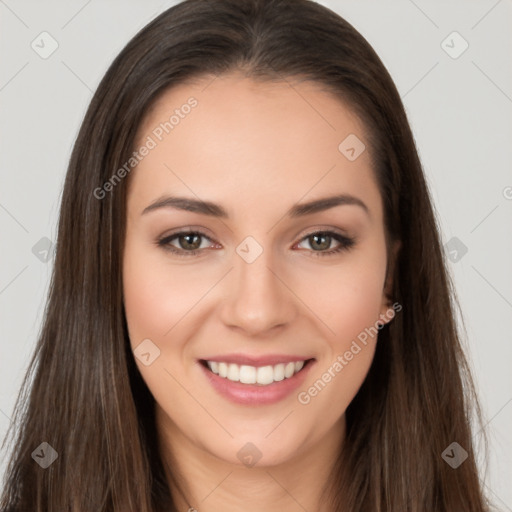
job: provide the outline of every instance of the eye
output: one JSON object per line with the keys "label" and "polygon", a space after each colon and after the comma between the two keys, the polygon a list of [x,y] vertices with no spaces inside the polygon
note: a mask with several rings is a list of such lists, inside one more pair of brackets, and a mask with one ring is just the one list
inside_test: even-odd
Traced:
{"label": "eye", "polygon": [[[165,236],[157,240],[157,245],[162,248],[175,254],[182,257],[194,256],[211,246],[212,244],[203,245],[203,241],[207,240],[213,243],[211,239],[204,233],[199,231],[184,231]],[[317,231],[309,234],[300,241],[298,245],[307,241],[312,249],[311,250],[312,256],[329,256],[343,251],[347,251],[355,245],[355,239],[340,234],[332,231]],[[338,244],[335,248],[328,250],[334,240]]]}
{"label": "eye", "polygon": [[[301,244],[304,241],[308,242],[312,250],[312,255],[317,256],[329,256],[343,251],[347,251],[355,245],[355,239],[350,237],[345,236],[335,232],[329,231],[318,231],[309,234],[302,239]],[[334,248],[329,250],[324,250],[330,248],[333,241],[335,241],[339,244]]]}
{"label": "eye", "polygon": [[[201,242],[202,239],[210,240],[204,233],[197,231],[183,231],[162,238],[157,241],[157,245],[177,255],[186,257],[195,255],[205,249],[208,245],[205,247]],[[172,244],[176,240],[178,247]]]}

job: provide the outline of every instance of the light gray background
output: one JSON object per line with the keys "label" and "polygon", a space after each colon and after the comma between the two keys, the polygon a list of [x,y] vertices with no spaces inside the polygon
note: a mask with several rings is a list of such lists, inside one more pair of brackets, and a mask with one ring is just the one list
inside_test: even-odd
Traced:
{"label": "light gray background", "polygon": [[[510,0],[451,1],[401,0],[380,2],[366,1],[325,0],[320,2],[341,14],[367,38],[387,66],[403,98],[438,213],[444,244],[456,236],[469,250],[460,260],[449,264],[458,291],[468,335],[468,349],[484,409],[491,446],[490,465],[485,484],[500,509],[512,511],[512,428],[512,388],[511,384],[512,326],[512,58],[512,5]],[[43,236],[55,241],[57,217],[62,185],[71,148],[92,93],[109,64],[126,43],[146,23],[175,2],[110,0],[32,1],[0,0],[0,117],[1,171],[0,206],[1,251],[0,282],[1,336],[0,341],[0,438],[5,435],[21,380],[34,347],[41,321],[53,259],[44,264],[31,250]],[[45,60],[31,48],[31,44],[45,30],[59,43],[56,51]],[[470,46],[456,59],[445,51],[457,52],[463,43],[449,35],[456,30]],[[0,476],[6,463],[0,461]]]}

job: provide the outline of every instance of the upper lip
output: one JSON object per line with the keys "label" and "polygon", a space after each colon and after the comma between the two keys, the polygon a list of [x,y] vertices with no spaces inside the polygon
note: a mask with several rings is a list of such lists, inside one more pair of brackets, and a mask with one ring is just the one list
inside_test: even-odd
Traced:
{"label": "upper lip", "polygon": [[302,361],[306,362],[308,360],[313,358],[296,355],[273,354],[258,356],[254,355],[236,354],[227,354],[225,355],[221,355],[204,358],[203,361],[209,361],[231,363],[242,365],[255,366],[253,367],[271,366],[283,363]]}

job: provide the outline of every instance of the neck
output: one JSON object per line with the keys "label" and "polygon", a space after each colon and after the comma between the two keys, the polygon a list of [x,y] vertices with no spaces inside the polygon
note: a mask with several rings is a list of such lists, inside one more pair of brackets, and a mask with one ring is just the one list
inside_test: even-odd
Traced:
{"label": "neck", "polygon": [[301,450],[284,462],[270,466],[259,466],[247,467],[241,464],[233,464],[208,452],[185,436],[157,405],[156,421],[164,459],[169,467],[173,467],[173,476],[179,479],[179,484],[169,477],[171,491],[179,512],[212,512],[216,511],[233,512],[243,510],[247,512],[272,512],[314,510],[318,512],[327,512],[332,509],[329,505],[331,496],[324,496],[324,490],[332,476],[332,470],[345,436],[345,416],[317,442]]}

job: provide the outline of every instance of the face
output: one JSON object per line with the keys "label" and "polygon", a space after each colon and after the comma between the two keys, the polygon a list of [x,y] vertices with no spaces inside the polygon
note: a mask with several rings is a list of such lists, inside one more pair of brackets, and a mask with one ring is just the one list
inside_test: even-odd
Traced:
{"label": "face", "polygon": [[141,161],[131,173],[127,199],[127,223],[123,267],[124,302],[131,344],[139,371],[155,399],[158,429],[178,447],[187,446],[205,456],[240,465],[258,459],[259,466],[285,463],[342,432],[345,411],[368,373],[376,343],[375,327],[390,320],[390,306],[386,296],[386,245],[381,197],[370,164],[363,124],[346,106],[313,83],[257,83],[234,73],[172,88],[158,100],[139,129],[136,146],[150,148],[140,151]]}

